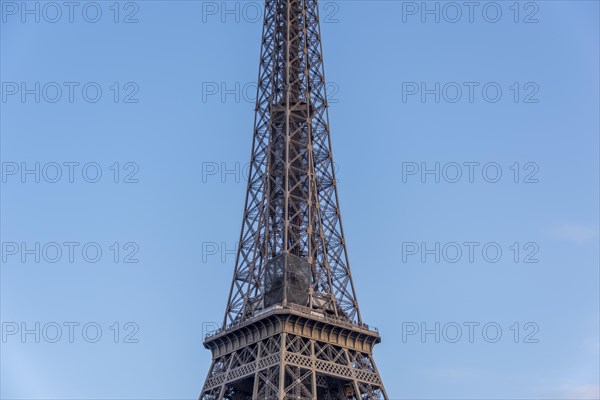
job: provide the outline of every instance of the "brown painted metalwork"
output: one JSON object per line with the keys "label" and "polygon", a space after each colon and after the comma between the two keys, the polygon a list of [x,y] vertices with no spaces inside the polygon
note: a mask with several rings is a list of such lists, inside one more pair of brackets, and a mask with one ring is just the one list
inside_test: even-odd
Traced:
{"label": "brown painted metalwork", "polygon": [[331,146],[317,0],[266,0],[258,82],[255,124],[246,202],[234,274],[222,328],[205,339],[205,346],[213,352],[213,362],[200,397],[201,400],[224,399],[388,399],[372,357],[373,346],[381,341],[379,333],[362,322],[349,266],[341,219]]}

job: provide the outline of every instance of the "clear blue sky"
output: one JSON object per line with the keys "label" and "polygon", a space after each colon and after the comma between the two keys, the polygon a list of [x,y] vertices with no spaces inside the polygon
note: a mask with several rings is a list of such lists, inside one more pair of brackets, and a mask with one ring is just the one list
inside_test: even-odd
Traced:
{"label": "clear blue sky", "polygon": [[[341,206],[352,271],[364,320],[380,329],[383,338],[374,355],[391,399],[584,399],[599,397],[599,192],[599,10],[598,1],[560,1],[476,3],[470,23],[469,8],[439,3],[440,22],[422,10],[422,2],[378,1],[321,2],[326,75],[332,97],[330,112],[334,158],[338,169]],[[211,356],[202,346],[203,326],[222,319],[235,258],[225,252],[238,240],[245,190],[244,177],[219,173],[248,163],[253,123],[252,91],[257,74],[261,24],[253,17],[258,3],[226,3],[239,14],[225,14],[222,2],[178,1],[120,2],[117,16],[113,2],[98,2],[102,13],[95,24],[96,6],[81,2],[70,12],[39,2],[39,15],[22,13],[22,3],[1,1],[1,98],[2,218],[1,315],[2,325],[0,397],[11,399],[194,399],[200,394]],[[430,93],[421,101],[421,82],[433,90],[439,81],[440,102]],[[440,183],[430,174],[420,177],[422,167],[433,169],[440,163]],[[440,342],[431,333],[421,340],[421,328],[432,330],[440,323]],[[40,344],[33,333],[21,337],[23,327],[34,331],[40,322]],[[434,249],[439,242],[440,263],[422,248]],[[462,167],[462,179],[452,184],[456,163]],[[34,169],[39,162],[39,184],[34,172],[21,176],[22,168]],[[503,336],[495,343],[487,342],[498,326]],[[465,242],[476,242],[472,263]],[[489,183],[498,168],[503,172],[498,183]],[[471,344],[467,323],[476,323]],[[452,344],[458,324],[464,335]],[[221,84],[233,92],[221,99]],[[499,261],[491,262],[498,247],[503,253]],[[469,164],[474,166],[473,182],[469,182]],[[91,344],[98,326],[103,335]],[[54,344],[57,324],[63,333]],[[492,103],[498,86],[503,96]],[[74,333],[72,343],[68,339],[70,321]],[[459,86],[463,96],[453,103]],[[93,264],[98,247],[103,255]],[[99,87],[103,97],[93,102]]]}

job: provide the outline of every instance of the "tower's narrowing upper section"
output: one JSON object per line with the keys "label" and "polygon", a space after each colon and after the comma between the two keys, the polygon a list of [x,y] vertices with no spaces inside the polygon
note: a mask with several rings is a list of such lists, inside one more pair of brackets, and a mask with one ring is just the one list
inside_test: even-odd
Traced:
{"label": "tower's narrowing upper section", "polygon": [[316,314],[358,324],[362,322],[350,273],[341,221],[331,148],[317,0],[266,0],[265,16],[261,49],[255,124],[247,196],[234,276],[223,326],[239,324],[276,305],[294,304]]}

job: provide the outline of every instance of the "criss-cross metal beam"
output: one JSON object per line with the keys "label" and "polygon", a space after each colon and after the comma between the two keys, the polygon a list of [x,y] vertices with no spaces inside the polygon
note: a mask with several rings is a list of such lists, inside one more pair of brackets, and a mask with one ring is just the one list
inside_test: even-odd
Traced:
{"label": "criss-cross metal beam", "polygon": [[259,71],[255,123],[246,202],[233,281],[223,325],[235,324],[253,316],[264,307],[266,264],[278,255],[287,254],[298,256],[307,262],[311,267],[309,306],[317,309],[327,307],[329,312],[356,323],[362,322],[351,277],[342,226],[331,147],[318,13],[317,0],[266,0],[265,14]]}

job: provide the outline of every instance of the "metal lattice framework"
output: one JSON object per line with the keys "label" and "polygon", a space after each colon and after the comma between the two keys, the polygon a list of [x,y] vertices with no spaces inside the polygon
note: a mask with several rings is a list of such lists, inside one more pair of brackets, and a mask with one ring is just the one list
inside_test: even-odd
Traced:
{"label": "metal lattice framework", "polygon": [[[213,351],[213,363],[200,399],[372,399],[387,398],[372,358],[372,346],[380,341],[379,334],[362,323],[349,266],[341,219],[331,146],[317,0],[266,0],[260,60],[254,133],[245,208],[234,274],[222,328],[218,333],[206,339],[205,346]],[[311,326],[311,331],[297,331],[297,325]],[[294,319],[295,326],[289,327],[290,319]]]}
{"label": "metal lattice framework", "polygon": [[310,317],[304,310],[294,307],[275,306],[267,315],[250,320],[234,329],[220,332],[208,338],[205,344],[213,352],[213,361],[201,395],[200,400],[233,399],[254,400],[258,399],[345,400],[351,399],[360,400],[388,399],[372,355],[373,346],[380,341],[379,335],[366,327]]}

